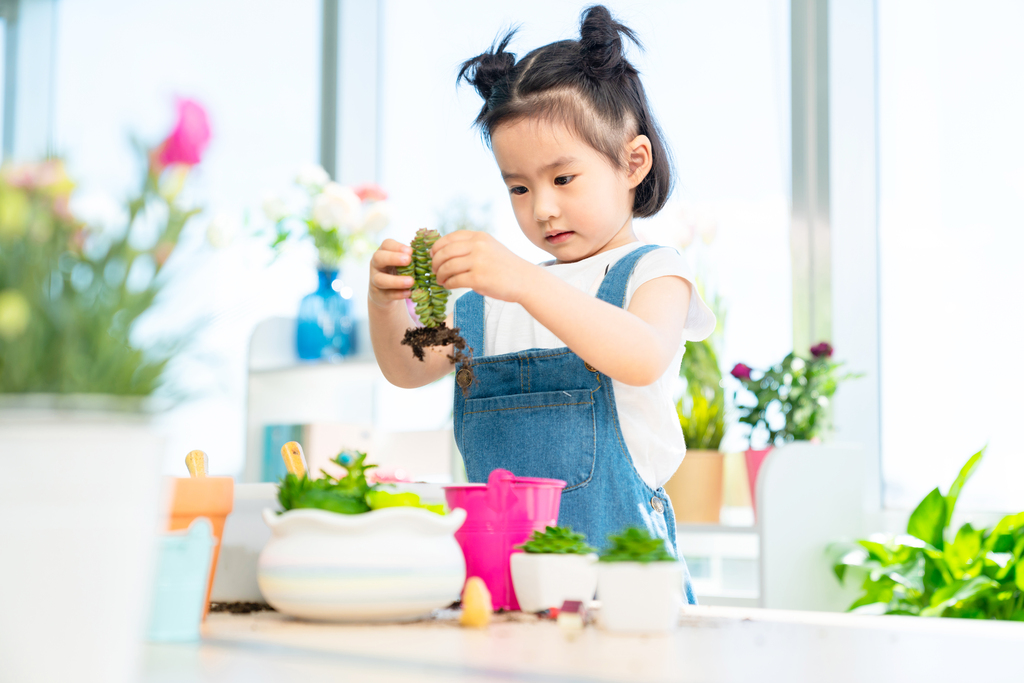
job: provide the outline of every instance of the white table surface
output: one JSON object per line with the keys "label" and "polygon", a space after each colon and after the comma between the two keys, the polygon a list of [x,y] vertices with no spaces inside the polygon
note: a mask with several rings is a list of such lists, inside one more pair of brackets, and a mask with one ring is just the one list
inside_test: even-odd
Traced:
{"label": "white table surface", "polygon": [[627,636],[611,634],[591,626],[571,640],[554,623],[519,614],[498,615],[487,630],[462,629],[451,618],[408,624],[360,625],[317,624],[292,620],[273,612],[244,615],[211,614],[201,644],[149,644],[145,648],[141,681],[148,683],[303,681],[415,682],[526,681],[737,681],[775,681],[798,682],[870,681],[978,680],[980,675],[1002,675],[1002,680],[1023,680],[1024,624],[782,611],[716,607],[692,607],[687,609],[677,630],[669,636]]}

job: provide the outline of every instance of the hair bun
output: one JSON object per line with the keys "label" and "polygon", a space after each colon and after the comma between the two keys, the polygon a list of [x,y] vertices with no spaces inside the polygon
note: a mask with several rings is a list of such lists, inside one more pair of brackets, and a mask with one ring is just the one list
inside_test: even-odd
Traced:
{"label": "hair bun", "polygon": [[630,66],[624,55],[622,39],[623,35],[642,48],[642,44],[631,29],[614,20],[608,9],[601,4],[587,8],[581,15],[580,38],[581,57],[584,72],[592,78],[602,80],[619,76]]}
{"label": "hair bun", "polygon": [[486,103],[489,99],[494,88],[497,83],[508,78],[516,63],[516,55],[505,50],[518,29],[513,28],[507,31],[501,40],[492,45],[488,51],[466,61],[461,66],[457,79],[457,84],[464,80],[473,86]]}

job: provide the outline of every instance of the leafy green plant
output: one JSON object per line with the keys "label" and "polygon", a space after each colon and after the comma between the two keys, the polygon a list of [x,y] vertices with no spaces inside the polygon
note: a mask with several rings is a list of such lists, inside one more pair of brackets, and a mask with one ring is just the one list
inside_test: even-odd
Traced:
{"label": "leafy green plant", "polygon": [[[838,374],[838,370],[843,364],[832,360],[833,349],[826,341],[811,347],[811,359],[805,359],[790,353],[779,363],[765,371],[757,371],[742,363],[737,364],[730,373],[740,382],[753,400],[742,402],[737,392],[735,403],[740,416],[739,422],[751,426],[750,437],[760,425],[769,433],[768,445],[777,445],[796,440],[812,440],[827,431],[830,402],[840,382],[862,376],[854,373]],[[780,425],[772,418],[772,412],[776,412],[785,420]]]}
{"label": "leafy green plant", "polygon": [[1010,620],[1024,621],[1024,512],[1006,516],[990,529],[976,529],[968,522],[953,534],[950,524],[960,492],[982,459],[984,449],[970,457],[944,496],[937,487],[925,497],[910,516],[906,536],[882,537],[834,545],[831,550],[836,556],[834,571],[841,584],[853,571],[863,573],[862,594],[850,607],[850,611],[868,611],[888,614]]}
{"label": "leafy green plant", "polygon": [[136,323],[151,309],[168,282],[166,266],[188,221],[200,211],[180,199],[190,170],[198,163],[209,137],[205,111],[196,102],[181,101],[177,125],[168,138],[152,150],[137,144],[144,170],[139,188],[127,202],[127,223],[122,227],[87,225],[72,214],[68,205],[74,185],[60,159],[5,166],[0,173],[0,393],[102,394],[141,397],[152,395],[161,386],[166,364],[186,346],[187,332],[142,347],[131,338]]}
{"label": "leafy green plant", "polygon": [[715,450],[719,448],[725,432],[725,393],[721,386],[722,374],[710,338],[699,342],[688,341],[681,366],[681,374],[687,381],[687,390],[677,403],[676,408],[687,447],[692,449]]}
{"label": "leafy green plant", "polygon": [[444,514],[443,505],[423,505],[416,493],[391,493],[380,489],[381,484],[371,484],[365,473],[377,465],[364,463],[368,454],[357,451],[353,453],[343,451],[331,461],[346,469],[345,475],[337,479],[322,469],[320,478],[310,479],[305,473],[302,478],[290,473],[280,480],[278,491],[278,499],[283,511],[309,508],[325,510],[342,514],[358,514],[388,507],[415,507],[427,509],[438,514]]}
{"label": "leafy green plant", "polygon": [[621,534],[608,536],[611,546],[600,554],[599,561],[604,562],[638,562],[645,563],[661,561],[676,561],[665,549],[664,539],[652,537],[646,529],[631,527],[624,530]]}
{"label": "leafy green plant", "polygon": [[594,548],[588,545],[584,534],[574,532],[571,528],[547,526],[544,532],[535,530],[527,542],[518,547],[528,553],[565,554],[586,554],[595,552]]}

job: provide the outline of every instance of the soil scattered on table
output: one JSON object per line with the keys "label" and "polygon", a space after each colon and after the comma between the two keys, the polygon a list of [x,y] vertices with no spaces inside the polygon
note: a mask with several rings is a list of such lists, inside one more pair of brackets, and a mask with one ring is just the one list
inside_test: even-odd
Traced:
{"label": "soil scattered on table", "polygon": [[268,611],[275,611],[273,607],[265,603],[255,602],[243,602],[211,602],[209,612],[214,613],[247,614],[255,612]]}

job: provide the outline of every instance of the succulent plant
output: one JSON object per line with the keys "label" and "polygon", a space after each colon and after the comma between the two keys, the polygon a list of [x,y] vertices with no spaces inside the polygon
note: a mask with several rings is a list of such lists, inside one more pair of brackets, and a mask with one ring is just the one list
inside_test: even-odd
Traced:
{"label": "succulent plant", "polygon": [[666,551],[664,539],[656,537],[652,537],[646,529],[630,527],[618,535],[609,536],[610,547],[600,554],[599,561],[606,562],[637,562],[646,563],[658,561],[673,561],[677,560]]}
{"label": "succulent plant", "polygon": [[534,531],[530,538],[520,548],[528,553],[569,554],[588,554],[596,550],[588,545],[584,534],[574,532],[571,528],[547,526],[545,532]]}
{"label": "succulent plant", "polygon": [[411,276],[416,280],[410,297],[415,305],[416,312],[424,326],[432,328],[443,326],[445,322],[448,296],[449,292],[438,283],[432,269],[432,259],[430,250],[440,236],[436,230],[420,229],[411,243],[413,252],[410,264],[396,269],[400,275]]}

